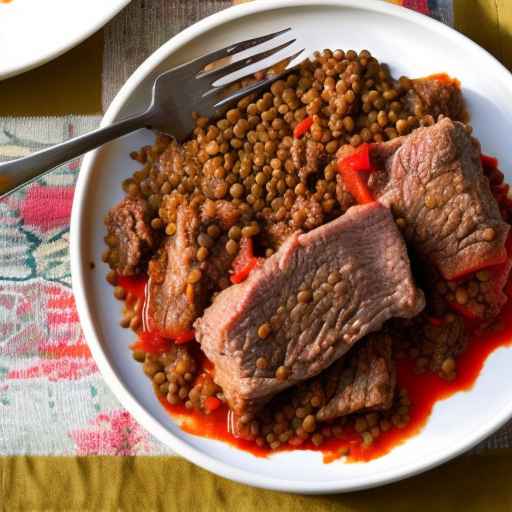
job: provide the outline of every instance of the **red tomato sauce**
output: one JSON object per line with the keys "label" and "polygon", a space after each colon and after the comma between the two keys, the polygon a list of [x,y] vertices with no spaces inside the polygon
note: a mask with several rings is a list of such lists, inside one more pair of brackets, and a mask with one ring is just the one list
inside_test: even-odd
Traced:
{"label": "red tomato sauce", "polygon": [[[348,456],[347,460],[353,462],[368,461],[384,455],[409,438],[417,434],[426,423],[436,402],[447,398],[455,393],[470,390],[474,384],[487,358],[493,351],[502,346],[510,346],[512,342],[512,300],[503,309],[492,330],[472,334],[464,352],[457,357],[457,377],[450,382],[432,373],[416,374],[414,360],[402,359],[397,361],[397,387],[407,389],[411,405],[409,410],[410,420],[404,428],[393,428],[377,437],[370,446],[363,445],[361,435],[354,431],[352,427],[346,427],[342,437],[336,438],[332,437],[324,441],[320,447],[315,446],[310,440],[306,441],[297,448],[318,451],[323,453],[324,462],[329,463],[344,455]],[[188,433],[222,441],[260,457],[266,457],[274,452],[267,448],[260,448],[255,442],[235,437],[230,430],[231,414],[227,406],[223,404],[209,414],[187,409],[184,405],[170,405],[164,397],[159,398],[165,408],[179,423],[182,429]],[[165,351],[174,342],[161,336],[156,332],[144,332],[140,336],[134,347],[152,353]],[[144,297],[146,278],[119,278],[118,284],[138,297]],[[205,372],[211,372],[213,367],[203,354],[197,342],[191,340],[190,345],[196,358]],[[283,445],[274,451],[287,451],[297,449],[290,445]]]}
{"label": "red tomato sauce", "polygon": [[[409,438],[417,434],[426,423],[436,402],[445,399],[458,392],[471,390],[488,356],[496,349],[502,346],[510,346],[512,339],[512,304],[508,303],[504,308],[496,330],[472,336],[466,349],[457,359],[457,377],[452,381],[448,381],[432,373],[416,374],[414,361],[405,359],[397,361],[397,386],[407,390],[411,405],[409,410],[410,420],[404,428],[395,428],[383,433],[369,446],[364,446],[358,433],[348,426],[342,438],[330,438],[317,447],[310,441],[304,443],[298,448],[322,452],[326,463],[332,462],[348,452],[348,460],[354,462],[371,460],[384,455]],[[189,433],[223,441],[260,457],[270,455],[272,450],[258,447],[254,442],[236,438],[229,431],[229,409],[224,405],[207,416],[196,411],[191,412],[182,405],[170,405],[163,397],[160,402],[179,422],[182,429]],[[282,446],[275,451],[288,451],[294,449],[292,446]]]}
{"label": "red tomato sauce", "polygon": [[149,332],[145,331],[140,333],[137,341],[130,346],[134,350],[141,350],[147,353],[154,354],[161,354],[169,350],[173,342],[170,339],[162,337],[158,332],[152,331]]}
{"label": "red tomato sauce", "polygon": [[437,73],[426,76],[422,79],[433,80],[444,83],[448,85],[454,85],[460,89],[461,85],[460,81],[456,78],[451,77],[451,76],[446,73]]}
{"label": "red tomato sauce", "polygon": [[124,289],[127,294],[131,293],[138,299],[145,300],[145,291],[147,283],[147,277],[143,275],[135,277],[131,277],[122,276],[118,275],[116,279],[116,284]]}

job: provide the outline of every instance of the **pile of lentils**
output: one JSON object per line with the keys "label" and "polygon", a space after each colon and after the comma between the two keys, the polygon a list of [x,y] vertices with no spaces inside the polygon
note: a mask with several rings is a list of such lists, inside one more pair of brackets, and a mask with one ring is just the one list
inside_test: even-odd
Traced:
{"label": "pile of lentils", "polygon": [[413,319],[404,321],[396,319],[393,331],[393,357],[398,360],[406,358],[413,361],[415,365],[414,370],[417,375],[429,372],[435,373],[444,380],[453,381],[457,374],[457,356],[463,352],[467,345],[468,338],[463,319],[452,312],[447,312],[440,316],[434,317],[424,314]]}
{"label": "pile of lentils", "polygon": [[[154,143],[131,155],[145,166],[123,182],[123,189],[129,196],[146,198],[154,212],[152,227],[172,235],[176,230],[176,211],[179,204],[185,202],[212,216],[219,201],[228,201],[238,208],[240,217],[236,225],[227,230],[226,250],[233,255],[237,253],[241,237],[257,237],[270,255],[282,239],[273,242],[272,230],[277,224],[292,231],[297,229],[310,230],[343,213],[343,207],[336,195],[336,153],[342,145],[349,144],[355,147],[364,142],[380,142],[406,134],[418,126],[433,123],[432,116],[425,114],[419,104],[411,108],[409,93],[413,83],[405,77],[393,81],[386,66],[381,64],[366,50],[360,51],[325,50],[302,63],[297,71],[273,83],[268,92],[243,98],[219,120],[213,122],[204,117],[196,117],[196,127],[190,140],[179,146],[167,136],[159,135]],[[294,128],[307,117],[312,117],[313,124],[300,140],[293,138]],[[309,155],[294,146],[312,144],[320,162],[308,161]],[[301,172],[300,166],[309,166],[308,172]],[[297,155],[303,154],[303,162]]]}
{"label": "pile of lentils", "polygon": [[[273,83],[269,91],[244,97],[221,118],[215,121],[196,115],[196,126],[190,140],[180,145],[166,135],[158,134],[155,143],[132,153],[132,158],[144,165],[121,185],[128,196],[145,198],[152,211],[151,227],[171,236],[176,232],[177,207],[183,203],[201,211],[206,218],[214,218],[220,202],[230,202],[239,212],[237,223],[228,227],[219,222],[205,225],[198,237],[197,261],[205,261],[215,242],[221,240],[230,256],[236,255],[242,238],[256,238],[269,257],[282,241],[272,231],[277,224],[285,234],[297,229],[310,230],[342,214],[347,205],[336,194],[336,152],[346,144],[356,147],[365,142],[383,142],[407,134],[418,126],[430,125],[435,121],[422,107],[421,102],[411,103],[412,81],[404,76],[394,81],[386,66],[380,63],[367,51],[323,50],[301,64],[296,71]],[[406,390],[400,390],[391,410],[349,416],[327,424],[317,424],[315,415],[323,403],[322,399],[309,393],[290,390],[286,406],[280,397],[270,403],[258,419],[238,418],[238,433],[264,447],[276,449],[285,444],[297,446],[309,441],[318,446],[329,438],[342,436],[346,426],[361,434],[363,444],[369,445],[382,433],[394,427],[402,429],[409,421],[409,401]],[[202,368],[191,347],[192,341],[157,356],[134,348],[133,357],[143,365],[144,372],[152,379],[156,393],[173,405],[179,404],[208,413],[203,405],[209,396],[225,402],[222,391]],[[122,325],[139,330],[141,304],[129,299],[126,304]],[[295,127],[307,117],[312,118],[311,126],[299,140],[293,136]],[[116,285],[115,296],[125,301],[124,291]],[[313,157],[308,153],[315,142]],[[115,285],[115,275],[109,278]]]}
{"label": "pile of lentils", "polygon": [[225,398],[220,387],[215,384],[212,377],[203,367],[191,351],[188,344],[180,345],[172,344],[168,350],[160,354],[152,354],[139,349],[134,349],[132,353],[134,359],[142,364],[144,373],[152,380],[156,395],[166,400],[172,405],[182,405],[190,410],[194,409],[206,414],[210,412],[206,404],[208,397],[214,397],[225,403]]}
{"label": "pile of lentils", "polygon": [[[395,428],[404,428],[410,421],[409,411],[410,403],[406,389],[400,389],[396,394],[392,407],[388,410],[349,415],[327,423],[316,422],[316,414],[327,401],[324,387],[312,386],[307,382],[276,396],[257,416],[245,415],[234,418],[231,423],[232,433],[241,438],[255,442],[259,448],[275,450],[286,446],[299,447],[304,444],[311,443],[316,446],[320,446],[329,439],[345,437],[350,431],[359,434],[363,446],[369,446],[383,433]],[[136,349],[132,352],[134,359],[142,364],[144,373],[152,380],[155,393],[173,405],[181,405],[190,410],[196,410],[209,415],[211,411],[207,406],[207,398],[214,397],[224,404],[225,398],[220,387],[215,384],[210,373],[204,371],[191,349],[191,344],[174,345],[164,354],[152,354]],[[345,455],[349,453],[348,449],[340,455]]]}
{"label": "pile of lentils", "polygon": [[[296,448],[311,443],[318,447],[330,439],[346,437],[350,431],[359,435],[363,446],[369,446],[383,433],[395,428],[402,429],[410,422],[410,401],[406,389],[398,389],[392,407],[387,410],[353,414],[327,422],[318,422],[315,415],[326,402],[325,389],[312,387],[305,383],[289,390],[272,400],[255,418],[241,416],[235,425],[236,435],[255,442],[259,447],[275,450],[288,445]],[[347,446],[347,450],[339,455],[345,455],[350,452]]]}

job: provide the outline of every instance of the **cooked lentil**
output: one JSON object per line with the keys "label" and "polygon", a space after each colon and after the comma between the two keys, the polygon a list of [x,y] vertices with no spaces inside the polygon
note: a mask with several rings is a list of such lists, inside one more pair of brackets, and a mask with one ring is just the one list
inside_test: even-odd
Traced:
{"label": "cooked lentil", "polygon": [[[270,91],[242,99],[220,119],[213,121],[198,116],[192,138],[179,149],[168,136],[158,135],[154,144],[131,154],[143,166],[121,185],[128,196],[146,198],[153,211],[150,227],[175,236],[177,207],[184,202],[194,205],[207,218],[213,218],[222,201],[228,201],[237,208],[237,219],[230,223],[210,223],[197,237],[198,248],[191,257],[195,265],[188,275],[185,293],[190,302],[194,300],[195,288],[202,278],[200,265],[208,261],[220,247],[233,257],[239,252],[241,238],[254,238],[268,258],[285,238],[276,235],[275,226],[285,235],[295,230],[310,230],[342,214],[354,201],[346,191],[337,189],[335,155],[342,146],[389,140],[409,133],[418,126],[434,124],[435,120],[419,103],[411,109],[406,96],[413,85],[408,78],[392,79],[388,70],[367,51],[324,50],[316,53],[314,59],[303,62],[297,71],[272,84]],[[322,394],[290,394],[272,401],[257,418],[239,418],[243,436],[255,441],[258,446],[276,449],[286,443],[296,447],[308,439],[318,446],[331,436],[342,436],[344,426],[352,426],[360,435],[364,445],[370,445],[380,435],[394,427],[403,428],[409,420],[409,399],[402,389],[390,410],[339,418],[327,427],[316,420],[316,413],[326,400]],[[224,402],[222,392],[209,374],[201,371],[200,362],[186,344],[157,355],[134,349],[133,358],[142,364],[144,372],[153,380],[156,392],[174,405],[178,404],[207,413],[206,399],[213,396]],[[424,338],[418,347],[404,341],[394,349],[397,356],[407,354],[416,359],[418,371],[434,370],[448,380],[455,377],[457,346],[450,353],[436,354],[436,343],[443,334],[423,323]],[[480,285],[490,280],[489,271],[476,272],[474,280],[457,285],[440,280],[436,290],[450,301],[465,305],[481,297]],[[329,274],[323,285],[301,290],[287,308],[319,301],[339,285],[340,275]],[[128,300],[123,287],[115,286],[113,295],[126,302],[121,322],[124,327],[140,328],[142,304]],[[113,266],[120,257],[114,240],[106,239],[108,250],[102,258]],[[266,339],[280,319],[277,313],[272,322],[260,325],[257,330],[259,338]],[[307,118],[311,118],[311,128],[299,139],[293,137],[295,127]],[[440,199],[427,194],[424,200],[425,208],[435,209]],[[257,369],[275,368],[267,358],[261,356],[256,362]],[[284,365],[274,371],[278,380],[288,379],[289,371]],[[492,241],[496,235],[492,228],[480,232],[483,240]],[[116,274],[112,271],[107,276],[108,282],[116,286]],[[404,218],[397,218],[396,223],[402,230],[407,228]],[[171,164],[178,153],[182,165]],[[308,148],[314,158],[308,158]]]}

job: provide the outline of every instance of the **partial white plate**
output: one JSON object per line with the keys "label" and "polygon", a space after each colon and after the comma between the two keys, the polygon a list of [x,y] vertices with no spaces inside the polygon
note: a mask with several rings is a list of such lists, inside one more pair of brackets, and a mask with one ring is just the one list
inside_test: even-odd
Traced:
{"label": "partial white plate", "polygon": [[[260,487],[303,493],[322,493],[353,490],[375,486],[418,473],[441,463],[469,448],[493,432],[512,416],[512,384],[509,378],[512,361],[512,348],[501,348],[491,355],[473,388],[437,404],[425,428],[418,434],[383,457],[367,463],[345,464],[339,461],[323,465],[321,454],[307,451],[280,453],[268,458],[258,458],[223,443],[189,435],[181,431],[155,398],[149,381],[131,357],[128,347],[134,336],[119,327],[120,304],[113,299],[111,287],[105,282],[105,265],[101,263],[104,231],[103,218],[108,209],[122,198],[121,181],[139,167],[128,156],[131,150],[152,142],[154,134],[141,130],[105,146],[85,157],[76,188],[71,227],[71,260],[74,292],[82,325],[91,350],[106,381],[122,403],[147,430],[189,460],[224,477]],[[512,76],[495,59],[475,44],[452,29],[417,13],[379,1],[349,0],[260,0],[227,10],[205,19],[176,36],[147,59],[121,89],[104,118],[103,125],[143,109],[148,99],[153,78],[163,70],[227,44],[291,26],[300,41],[309,51],[325,48],[367,48],[381,60],[390,64],[393,75],[421,76],[445,71],[461,80],[477,136],[482,142],[486,153],[499,156],[504,172],[511,170],[512,158],[508,136],[512,131]],[[90,261],[98,263],[95,270],[90,270]]]}
{"label": "partial white plate", "polygon": [[13,76],[43,64],[57,57],[84,40],[102,27],[124,7],[128,4],[131,0],[12,0],[7,3],[0,3],[0,80]]}

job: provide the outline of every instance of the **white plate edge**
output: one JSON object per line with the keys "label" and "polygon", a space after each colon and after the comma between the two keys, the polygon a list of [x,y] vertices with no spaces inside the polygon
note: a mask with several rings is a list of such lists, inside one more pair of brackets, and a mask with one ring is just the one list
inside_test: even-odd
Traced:
{"label": "white plate edge", "polygon": [[[70,249],[72,284],[80,320],[87,341],[100,371],[111,389],[124,407],[150,432],[161,441],[192,462],[219,475],[238,482],[273,490],[310,494],[320,494],[332,492],[345,492],[371,488],[412,476],[444,463],[476,445],[504,424],[512,415],[512,407],[505,409],[499,419],[484,425],[468,440],[463,440],[448,453],[443,455],[435,453],[412,467],[405,467],[385,475],[378,473],[364,479],[362,483],[336,484],[330,482],[312,485],[307,481],[289,481],[257,476],[208,457],[179,439],[158,423],[137,401],[127,390],[116,375],[102,351],[87,305],[83,275],[86,265],[80,254],[79,224],[81,217],[81,205],[85,199],[87,188],[87,177],[91,172],[97,151],[92,151],[84,157],[76,186],[71,218]],[[243,16],[269,10],[312,5],[311,0],[280,0],[279,5],[273,0],[259,0],[251,3],[234,6],[205,18],[181,32],[165,43],[141,64],[122,87],[105,114],[100,126],[111,125],[127,98],[148,72],[180,47],[214,27]],[[491,59],[512,93],[512,75],[497,59],[464,35],[438,21],[405,8],[376,0],[320,0],[316,5],[350,7],[384,13],[418,22],[453,39],[460,39],[473,50]]]}

